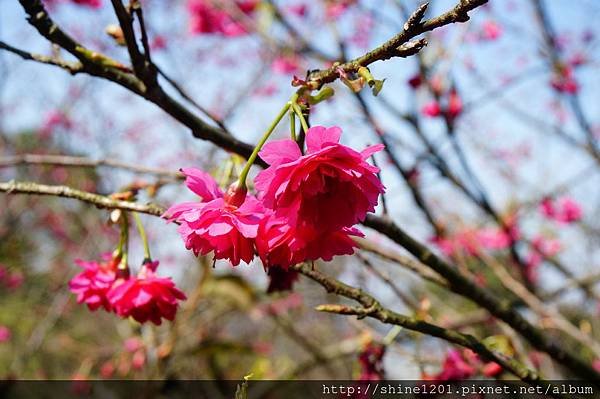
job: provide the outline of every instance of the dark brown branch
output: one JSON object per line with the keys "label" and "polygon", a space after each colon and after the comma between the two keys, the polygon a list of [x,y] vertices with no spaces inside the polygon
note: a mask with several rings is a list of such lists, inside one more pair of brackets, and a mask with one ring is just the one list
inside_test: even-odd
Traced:
{"label": "dark brown branch", "polygon": [[[209,125],[167,94],[157,85],[147,89],[143,81],[134,75],[130,69],[117,61],[97,52],[87,49],[67,34],[51,19],[40,0],[19,0],[28,16],[28,20],[38,31],[44,37],[51,42],[59,46],[78,58],[83,66],[83,72],[112,81],[152,102],[185,126],[190,128],[194,137],[212,142],[227,151],[233,152],[247,158],[253,152],[253,146],[243,142],[229,135],[220,128]],[[262,164],[260,158],[257,163]]]}
{"label": "dark brown branch", "polygon": [[414,54],[420,50],[427,42],[421,40],[408,44],[413,38],[419,35],[448,24],[459,22],[465,22],[469,20],[468,12],[486,3],[489,0],[461,0],[453,9],[435,18],[421,22],[427,9],[428,3],[421,5],[409,18],[405,24],[402,31],[382,45],[360,57],[342,64],[334,65],[330,68],[323,70],[314,71],[309,74],[308,79],[311,86],[318,89],[324,84],[334,82],[339,76],[339,68],[347,73],[352,73],[357,72],[360,67],[365,67],[377,61],[386,60],[395,57],[403,57]]}

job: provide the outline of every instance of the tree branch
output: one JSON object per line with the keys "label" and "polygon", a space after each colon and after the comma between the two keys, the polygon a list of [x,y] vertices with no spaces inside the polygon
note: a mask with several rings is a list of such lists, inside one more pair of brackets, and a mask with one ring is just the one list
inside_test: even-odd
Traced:
{"label": "tree branch", "polygon": [[84,157],[61,155],[20,154],[14,156],[0,157],[0,168],[24,165],[53,165],[69,167],[103,167],[103,166],[126,170],[138,173],[155,175],[160,177],[176,179],[184,179],[183,173],[158,168],[146,167],[127,163],[114,159],[100,159],[96,160]]}
{"label": "tree branch", "polygon": [[160,217],[165,211],[163,207],[153,204],[144,204],[119,200],[102,195],[79,190],[66,186],[40,184],[32,182],[22,182],[10,181],[10,182],[0,182],[0,192],[5,192],[8,194],[21,194],[44,195],[54,196],[75,199],[92,204],[99,208],[106,209],[118,209],[137,212]]}
{"label": "tree branch", "polygon": [[410,330],[436,337],[472,350],[483,358],[487,360],[496,362],[522,380],[531,383],[540,382],[540,378],[535,372],[528,369],[519,362],[495,351],[484,343],[478,340],[474,336],[447,329],[413,318],[399,314],[380,305],[376,299],[363,291],[325,275],[305,264],[299,264],[291,268],[323,286],[327,292],[343,296],[359,303],[361,307],[337,305],[322,305],[316,310],[348,315],[356,315],[360,317],[371,317],[384,323],[398,325]]}
{"label": "tree branch", "polygon": [[600,376],[589,363],[585,361],[577,354],[548,338],[543,332],[528,321],[515,310],[509,300],[499,300],[488,291],[480,287],[466,277],[455,267],[447,263],[433,253],[429,249],[409,235],[391,220],[371,215],[367,215],[364,225],[373,229],[385,235],[403,247],[419,260],[444,277],[449,282],[451,291],[469,299],[488,310],[491,314],[505,322],[518,332],[536,348],[546,352],[560,364],[562,364],[581,377],[591,380],[600,380]]}
{"label": "tree branch", "polygon": [[470,11],[486,3],[489,0],[461,0],[453,9],[435,18],[422,22],[429,3],[422,4],[407,20],[402,31],[382,45],[364,55],[342,64],[335,65],[325,70],[318,70],[310,73],[307,80],[314,88],[318,89],[324,84],[333,82],[338,78],[340,69],[347,73],[356,73],[360,67],[365,67],[377,61],[386,60],[395,57],[405,57],[414,54],[426,45],[426,41],[420,40],[409,44],[412,39],[421,34],[451,23],[468,21]]}
{"label": "tree branch", "polygon": [[13,47],[2,41],[0,41],[0,49],[2,49],[17,55],[26,60],[35,61],[41,63],[60,67],[66,70],[72,74],[76,74],[83,71],[83,65],[79,62],[71,62],[62,60],[58,58],[43,55],[32,53]]}

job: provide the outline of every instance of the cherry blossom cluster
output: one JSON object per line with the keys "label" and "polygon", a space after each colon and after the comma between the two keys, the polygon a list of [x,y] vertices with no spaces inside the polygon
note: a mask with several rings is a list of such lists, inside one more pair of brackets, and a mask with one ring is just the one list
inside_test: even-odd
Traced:
{"label": "cherry blossom cluster", "polygon": [[195,34],[217,34],[229,37],[234,37],[246,35],[248,31],[242,20],[255,12],[260,2],[257,0],[237,0],[228,4],[224,2],[212,0],[188,0],[187,5],[190,18],[190,31]]}
{"label": "cherry blossom cluster", "polygon": [[547,219],[556,221],[561,223],[568,224],[579,221],[582,217],[583,213],[580,205],[573,199],[569,197],[564,197],[557,200],[550,198],[544,198],[540,204],[540,211]]}
{"label": "cherry blossom cluster", "polygon": [[159,262],[146,261],[135,276],[131,276],[127,268],[123,267],[121,255],[105,254],[100,261],[87,261],[77,260],[76,264],[84,270],[69,281],[69,288],[76,295],[78,303],[85,303],[91,311],[101,308],[107,311],[115,313],[121,317],[126,318],[131,317],[141,323],[150,321],[157,325],[161,324],[163,318],[172,321],[175,316],[179,301],[186,299],[185,295],[178,289],[170,278],[159,277],[155,272]]}
{"label": "cherry blossom cluster", "polygon": [[476,353],[468,349],[461,351],[456,349],[452,349],[447,352],[442,368],[439,373],[433,375],[425,374],[421,377],[425,379],[443,381],[459,381],[471,378],[480,375],[486,377],[495,377],[500,375],[503,370],[499,364],[494,362],[483,362]]}
{"label": "cherry blossom cluster", "polygon": [[444,93],[444,85],[440,76],[434,76],[427,82],[423,76],[419,73],[411,77],[407,83],[413,90],[417,90],[427,83],[433,93],[435,94],[436,98],[424,104],[420,111],[423,115],[431,118],[443,116],[450,120],[456,119],[463,111],[463,102],[456,89],[452,87]]}
{"label": "cherry blossom cluster", "polygon": [[495,250],[501,250],[507,248],[516,240],[521,236],[517,227],[511,229],[489,228],[483,228],[479,229],[469,228],[459,231],[455,234],[442,237],[435,237],[430,240],[447,256],[454,256],[465,253],[471,256],[475,256],[479,254],[482,249]]}
{"label": "cherry blossom cluster", "polygon": [[[286,269],[295,264],[320,259],[328,261],[337,255],[352,254],[356,245],[352,237],[363,235],[353,226],[365,219],[367,212],[373,212],[384,187],[377,176],[378,169],[365,160],[382,149],[381,145],[372,146],[360,152],[339,143],[342,132],[340,128],[316,126],[306,131],[306,154],[293,139],[274,140],[265,144],[258,155],[270,166],[258,174],[254,180],[257,196],[248,193],[245,187],[235,183],[224,193],[209,174],[194,168],[183,169],[187,187],[202,199],[198,202],[187,202],[174,205],[166,211],[165,217],[180,224],[178,230],[187,248],[197,255],[214,254],[214,258],[228,260],[235,266],[243,261],[249,264],[257,253],[266,268],[277,267]],[[286,275],[282,284],[292,284],[295,275]]]}

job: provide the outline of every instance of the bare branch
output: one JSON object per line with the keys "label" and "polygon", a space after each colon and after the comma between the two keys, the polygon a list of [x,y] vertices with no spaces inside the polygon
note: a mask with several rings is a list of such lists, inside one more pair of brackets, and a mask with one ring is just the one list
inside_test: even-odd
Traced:
{"label": "bare branch", "polygon": [[526,382],[535,383],[541,381],[536,372],[528,369],[515,359],[509,358],[495,351],[484,343],[478,340],[474,336],[460,333],[456,331],[447,329],[413,318],[399,314],[380,305],[378,301],[370,295],[359,289],[348,285],[333,278],[325,275],[305,264],[293,266],[293,269],[323,286],[327,292],[334,293],[356,301],[363,306],[359,307],[331,304],[318,306],[316,310],[347,315],[357,315],[361,317],[371,317],[384,323],[398,325],[410,330],[436,337],[472,350],[483,358],[487,360],[496,362],[519,378]]}
{"label": "bare branch", "polygon": [[99,208],[106,209],[119,209],[157,216],[162,216],[164,209],[158,205],[150,204],[144,204],[119,200],[98,194],[91,193],[79,190],[66,186],[61,186],[45,185],[32,182],[21,182],[11,181],[0,183],[0,192],[5,192],[8,194],[21,194],[44,195],[54,196],[75,199],[92,204]]}
{"label": "bare branch", "polygon": [[2,41],[0,41],[0,49],[2,49],[17,55],[26,60],[30,60],[49,65],[57,66],[66,70],[71,74],[75,74],[83,71],[83,65],[79,62],[72,62],[66,61],[53,57],[32,53],[13,47]]}
{"label": "bare branch", "polygon": [[419,35],[445,25],[458,22],[465,22],[469,20],[468,12],[486,3],[489,0],[462,0],[453,9],[435,18],[422,22],[421,21],[427,8],[426,4],[419,7],[409,18],[402,31],[382,45],[364,55],[342,64],[335,65],[325,70],[319,70],[311,72],[308,77],[308,81],[312,87],[319,89],[323,84],[334,82],[338,77],[340,69],[347,73],[357,72],[360,67],[365,67],[377,61],[384,60],[399,56],[406,56],[404,51],[414,54],[424,46],[427,42],[417,41],[413,46],[409,45],[408,49],[401,51],[402,46],[407,44],[410,40]]}
{"label": "bare branch", "polygon": [[155,175],[161,177],[177,179],[184,179],[183,173],[158,168],[148,167],[130,164],[114,159],[102,159],[94,160],[89,158],[63,155],[20,154],[20,155],[5,157],[0,157],[0,168],[17,166],[22,165],[57,165],[69,167],[109,167],[127,170],[138,173]]}

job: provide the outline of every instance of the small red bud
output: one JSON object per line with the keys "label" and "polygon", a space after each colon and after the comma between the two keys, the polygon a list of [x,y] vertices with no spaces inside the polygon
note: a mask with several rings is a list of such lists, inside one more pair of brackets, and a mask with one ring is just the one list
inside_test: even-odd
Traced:
{"label": "small red bud", "polygon": [[238,182],[234,182],[236,183],[231,184],[224,195],[224,200],[229,204],[238,207],[244,202],[247,194],[247,187],[238,187]]}

